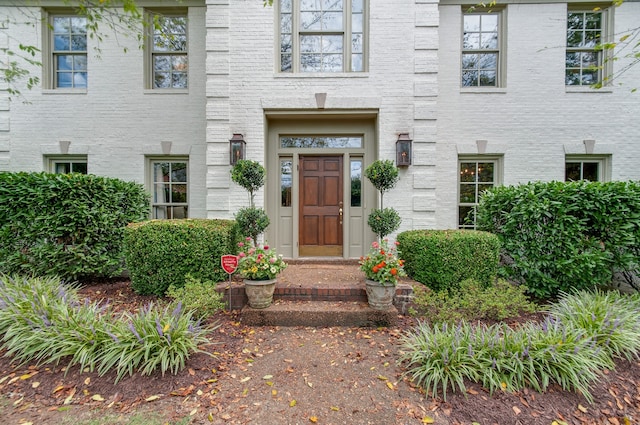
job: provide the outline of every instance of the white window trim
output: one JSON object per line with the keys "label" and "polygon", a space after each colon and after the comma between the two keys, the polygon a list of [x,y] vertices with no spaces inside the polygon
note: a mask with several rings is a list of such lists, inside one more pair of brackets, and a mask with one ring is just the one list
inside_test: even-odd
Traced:
{"label": "white window trim", "polygon": [[[472,207],[477,205],[477,203],[464,203],[460,202],[460,189],[461,185],[460,172],[460,164],[466,162],[490,162],[494,163],[494,187],[501,186],[503,181],[503,165],[504,159],[502,155],[459,155],[456,164],[457,185],[456,186],[456,224],[457,228],[460,228],[460,207],[468,206]],[[462,227],[468,229],[476,229],[476,223],[474,222],[472,227]]]}
{"label": "white window trim", "polygon": [[[146,159],[146,169],[145,178],[146,186],[151,194],[151,197],[149,207],[149,217],[153,220],[153,211],[155,206],[186,206],[187,210],[186,216],[189,217],[189,212],[191,204],[191,191],[192,187],[190,171],[191,167],[188,156],[148,156]],[[156,203],[153,198],[154,190],[153,168],[154,164],[161,162],[185,162],[187,167],[186,173],[187,179],[186,183],[187,189],[187,198],[185,203]]]}
{"label": "white window trim", "polygon": [[[602,81],[602,88],[598,89],[591,87],[591,85],[566,85],[566,63],[565,63],[563,79],[565,80],[565,88],[567,93],[576,92],[595,92],[606,93],[611,92],[612,81],[603,81],[604,78],[611,77],[613,73],[613,60],[614,54],[613,49],[606,49],[601,52],[602,69],[600,71],[600,81]],[[599,12],[602,14],[602,43],[608,43],[613,42],[615,37],[613,33],[615,26],[611,3],[603,3]],[[580,7],[568,5],[565,15],[565,55],[567,50],[566,42],[567,30],[567,22],[568,14],[574,12],[592,12],[599,5],[595,3],[586,7],[584,5]]]}
{"label": "white window trim", "polygon": [[[469,5],[462,6],[462,13],[460,19],[460,38],[459,83],[461,92],[506,92],[507,82],[507,7],[502,7],[497,6],[489,10],[485,9],[476,9],[469,12]],[[464,16],[474,14],[478,15],[489,14],[498,14],[498,60],[496,82],[496,86],[462,86],[462,57],[465,50],[463,47],[464,39]]]}
{"label": "white window trim", "polygon": [[[52,18],[56,16],[78,16],[77,12],[69,8],[63,8],[59,9],[54,9],[50,10],[42,9],[41,14],[42,53],[42,84],[43,94],[87,94],[87,87],[75,88],[57,88],[55,81],[55,73],[53,37],[52,22]],[[87,34],[87,74],[89,77],[90,71],[90,56],[89,54],[90,38]]]}
{"label": "white window trim", "polygon": [[583,154],[579,155],[573,154],[566,154],[565,157],[565,167],[567,163],[599,163],[598,172],[598,182],[607,182],[611,181],[611,155],[597,154]]}
{"label": "white window trim", "polygon": [[[281,71],[281,29],[280,24],[281,4],[278,0],[278,7],[275,8],[275,68],[277,76],[289,76],[294,75],[297,77],[305,76],[314,77],[337,77],[366,76],[369,70],[369,0],[363,0],[363,51],[362,55],[363,67],[362,71],[351,71],[351,25],[351,0],[345,0],[345,6],[343,10],[344,16],[349,18],[344,18],[345,24],[342,31],[344,40],[343,63],[343,70],[338,72],[304,72],[300,70],[300,31],[299,27],[300,13],[300,0],[292,0],[292,66],[291,71]],[[309,33],[316,33],[314,30]],[[327,35],[333,32],[326,32]],[[316,32],[319,34],[324,32]]]}
{"label": "white window trim", "polygon": [[45,168],[48,172],[52,173],[56,173],[56,163],[83,163],[87,165],[87,174],[90,173],[87,155],[76,155],[70,154],[68,155],[49,155],[45,156]]}
{"label": "white window trim", "polygon": [[[145,34],[144,55],[144,80],[145,94],[188,94],[191,83],[190,42],[190,33],[189,29],[190,25],[189,8],[146,8],[144,11],[147,24],[147,30]],[[152,22],[154,14],[161,14],[165,16],[184,16],[187,20],[186,36],[187,38],[187,45],[185,53],[187,57],[187,88],[154,88],[153,83],[153,35],[154,30]]]}

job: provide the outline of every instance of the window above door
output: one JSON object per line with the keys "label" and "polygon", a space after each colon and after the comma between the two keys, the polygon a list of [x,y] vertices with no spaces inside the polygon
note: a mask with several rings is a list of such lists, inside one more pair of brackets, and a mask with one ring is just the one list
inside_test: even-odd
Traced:
{"label": "window above door", "polygon": [[367,68],[366,60],[367,34],[367,0],[279,0],[279,23],[278,68],[281,73],[319,73],[364,72]]}

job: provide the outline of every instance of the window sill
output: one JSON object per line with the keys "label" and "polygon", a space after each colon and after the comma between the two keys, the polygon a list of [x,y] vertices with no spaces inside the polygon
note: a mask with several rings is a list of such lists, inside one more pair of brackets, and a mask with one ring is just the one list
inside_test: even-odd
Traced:
{"label": "window sill", "polygon": [[185,95],[189,94],[189,90],[187,89],[145,89],[144,92],[145,95]]}
{"label": "window sill", "polygon": [[307,79],[312,78],[320,78],[324,79],[331,78],[369,78],[369,72],[353,72],[329,73],[299,72],[297,73],[275,73],[273,78],[282,78],[286,79],[299,78]]}
{"label": "window sill", "polygon": [[87,93],[87,89],[85,88],[80,89],[80,88],[73,89],[69,89],[65,88],[66,89],[43,89],[42,92],[43,95],[86,95]]}
{"label": "window sill", "polygon": [[589,86],[565,86],[566,93],[612,93],[614,90],[610,87],[604,87],[599,89],[593,88]]}
{"label": "window sill", "polygon": [[460,93],[469,93],[482,94],[486,93],[501,94],[506,94],[508,90],[504,87],[464,87],[460,89]]}

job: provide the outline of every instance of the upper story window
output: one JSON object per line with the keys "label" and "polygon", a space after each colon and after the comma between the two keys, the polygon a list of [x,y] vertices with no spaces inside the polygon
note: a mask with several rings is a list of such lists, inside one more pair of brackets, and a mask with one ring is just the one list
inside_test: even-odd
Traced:
{"label": "upper story window", "polygon": [[153,89],[186,89],[188,85],[188,48],[187,19],[186,12],[178,14],[150,12],[150,36],[148,40],[148,49],[150,57],[150,66],[149,87]]}
{"label": "upper story window", "polygon": [[55,88],[87,88],[87,18],[73,15],[69,16],[51,15],[50,25],[52,62],[51,67],[53,71],[51,87]]}
{"label": "upper story window", "polygon": [[365,48],[366,6],[366,0],[281,0],[279,12],[280,33],[279,42],[279,72],[362,72],[366,70]]}
{"label": "upper story window", "polygon": [[569,86],[594,85],[602,82],[603,57],[603,50],[598,46],[603,42],[605,21],[605,13],[601,11],[569,11],[567,18],[567,39],[565,84]]}
{"label": "upper story window", "polygon": [[501,81],[501,41],[501,12],[481,13],[476,12],[472,13],[464,13],[463,18],[461,87],[502,87]]}

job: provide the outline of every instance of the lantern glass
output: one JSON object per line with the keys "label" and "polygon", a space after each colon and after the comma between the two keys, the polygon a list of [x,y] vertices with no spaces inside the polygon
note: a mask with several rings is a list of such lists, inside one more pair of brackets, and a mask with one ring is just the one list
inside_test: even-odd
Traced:
{"label": "lantern glass", "polygon": [[230,141],[230,165],[235,165],[238,160],[245,159],[245,149],[246,143],[243,138],[241,134],[234,134],[233,138]]}
{"label": "lantern glass", "polygon": [[397,166],[407,166],[411,165],[412,157],[412,140],[408,139],[408,135],[400,135],[400,136],[396,143],[396,152],[397,156],[396,161]]}

